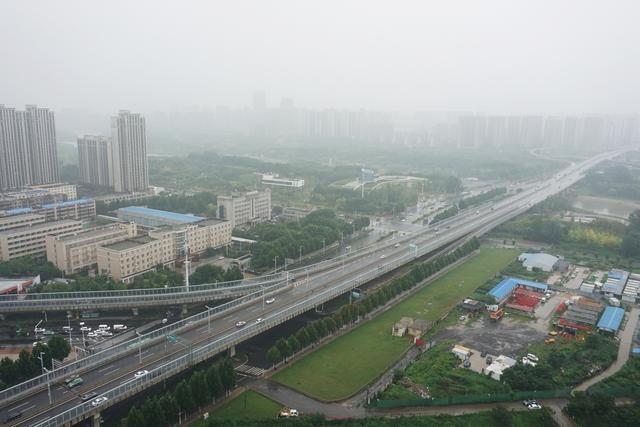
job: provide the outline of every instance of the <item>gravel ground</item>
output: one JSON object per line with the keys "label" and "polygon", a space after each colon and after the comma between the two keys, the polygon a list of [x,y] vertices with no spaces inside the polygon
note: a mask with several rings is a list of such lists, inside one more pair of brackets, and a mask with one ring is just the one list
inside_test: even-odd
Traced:
{"label": "gravel ground", "polygon": [[435,337],[435,341],[452,339],[461,344],[481,352],[486,352],[493,355],[503,354],[512,357],[526,349],[529,343],[542,340],[546,337],[546,333],[525,322],[516,321],[505,318],[497,322],[493,322],[485,317],[481,318],[465,325],[459,325],[446,329]]}

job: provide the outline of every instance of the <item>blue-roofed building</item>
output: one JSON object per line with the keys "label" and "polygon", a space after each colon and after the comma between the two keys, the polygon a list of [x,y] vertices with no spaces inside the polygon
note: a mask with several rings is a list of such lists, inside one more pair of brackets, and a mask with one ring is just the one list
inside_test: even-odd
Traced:
{"label": "blue-roofed building", "polygon": [[29,208],[15,208],[11,209],[5,210],[0,211],[0,217],[11,216],[16,215],[20,215],[29,213],[33,213],[33,209]]}
{"label": "blue-roofed building", "polygon": [[86,198],[82,198],[80,199],[54,203],[40,205],[42,206],[35,211],[46,216],[46,221],[55,221],[67,219],[71,219],[81,221],[86,221],[94,219],[96,216],[96,205],[94,199]]}
{"label": "blue-roofed building", "polygon": [[147,227],[155,227],[179,225],[199,222],[207,218],[197,216],[166,211],[143,207],[131,206],[118,209],[118,218],[123,221],[132,222]]}
{"label": "blue-roofed building", "polygon": [[597,324],[597,329],[608,332],[616,333],[618,330],[624,317],[624,308],[608,306],[605,310]]}
{"label": "blue-roofed building", "polygon": [[507,300],[514,290],[519,286],[529,290],[540,292],[546,292],[548,289],[548,285],[541,283],[519,278],[511,277],[506,277],[492,289],[489,291],[489,295],[493,296],[499,304]]}

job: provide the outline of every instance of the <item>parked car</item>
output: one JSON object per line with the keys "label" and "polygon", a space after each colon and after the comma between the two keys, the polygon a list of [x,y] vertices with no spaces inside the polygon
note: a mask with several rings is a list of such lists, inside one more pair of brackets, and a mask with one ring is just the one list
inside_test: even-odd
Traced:
{"label": "parked car", "polygon": [[91,327],[83,326],[79,329],[84,332],[88,332],[92,330],[92,328]]}
{"label": "parked car", "polygon": [[270,298],[265,301],[267,305],[268,304],[271,304],[275,302],[277,300],[274,298]]}
{"label": "parked car", "polygon": [[536,402],[537,403],[532,403],[526,406],[530,410],[538,410],[542,408],[542,406]]}
{"label": "parked car", "polygon": [[539,360],[539,359],[536,355],[529,353],[528,355],[527,353],[527,358],[532,361],[534,362],[538,362]]}
{"label": "parked car", "polygon": [[246,321],[238,321],[235,326],[239,328],[241,328],[245,326],[246,325]]}
{"label": "parked car", "polygon": [[489,366],[493,361],[492,356],[487,356],[486,358],[486,362]]}
{"label": "parked car", "polygon": [[469,359],[465,360],[463,364],[464,368],[470,368],[471,364],[469,360],[467,360]]}

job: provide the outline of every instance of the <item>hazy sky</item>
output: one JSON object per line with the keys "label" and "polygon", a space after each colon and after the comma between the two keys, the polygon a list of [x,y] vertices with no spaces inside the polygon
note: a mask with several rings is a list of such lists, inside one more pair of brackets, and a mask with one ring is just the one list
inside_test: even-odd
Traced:
{"label": "hazy sky", "polygon": [[0,103],[18,107],[31,102],[55,108],[130,109],[142,111],[179,109],[184,107],[249,106],[253,89],[265,90],[270,107],[278,104],[281,97],[292,97],[298,107],[368,108],[390,110],[469,110],[506,113],[639,113],[640,96],[640,1],[485,0],[447,1],[275,1],[122,1],[8,0],[0,2]]}

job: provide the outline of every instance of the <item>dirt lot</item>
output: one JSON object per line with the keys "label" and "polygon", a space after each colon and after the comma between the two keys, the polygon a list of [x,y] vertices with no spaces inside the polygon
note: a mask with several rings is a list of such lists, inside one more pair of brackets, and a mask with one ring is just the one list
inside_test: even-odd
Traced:
{"label": "dirt lot", "polygon": [[444,330],[433,339],[437,341],[452,339],[465,346],[481,352],[485,350],[488,354],[495,355],[503,354],[514,358],[525,349],[529,343],[542,340],[547,336],[546,331],[540,329],[533,323],[511,320],[506,317],[497,322],[492,322],[484,316],[466,325],[457,325]]}

